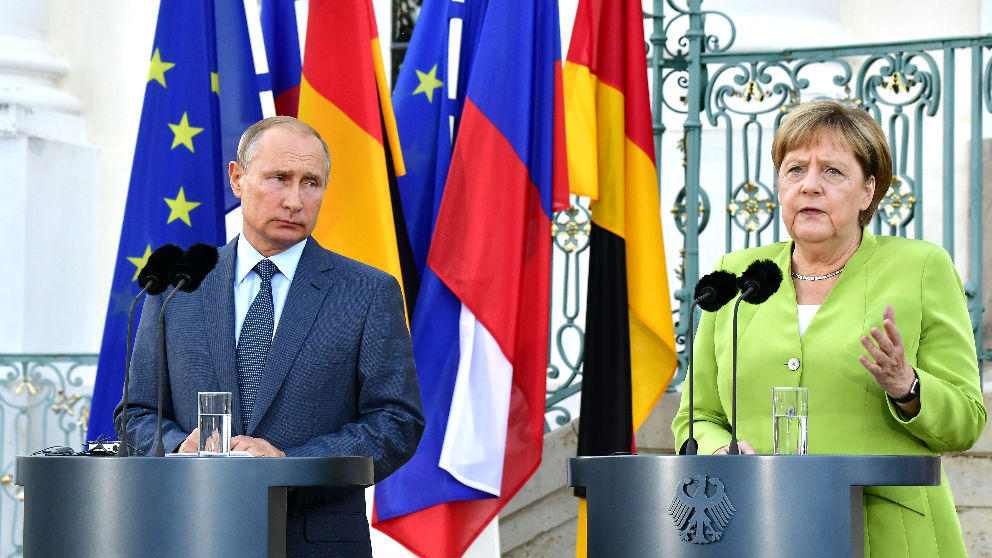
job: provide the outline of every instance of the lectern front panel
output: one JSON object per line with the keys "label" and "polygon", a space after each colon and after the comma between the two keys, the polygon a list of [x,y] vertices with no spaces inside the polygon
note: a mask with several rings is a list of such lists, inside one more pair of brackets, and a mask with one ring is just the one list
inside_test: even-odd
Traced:
{"label": "lectern front panel", "polygon": [[16,482],[24,487],[24,554],[25,558],[49,556],[75,557],[182,556],[236,557],[285,555],[286,487],[294,486],[352,486],[359,491],[372,484],[372,458],[365,457],[315,458],[211,458],[95,457],[43,456],[17,458]]}
{"label": "lectern front panel", "polygon": [[940,483],[939,458],[926,456],[614,456],[571,458],[569,465],[569,486],[586,486],[589,556],[704,557],[845,556],[863,554],[860,499],[852,493],[852,488],[868,485],[935,485]]}

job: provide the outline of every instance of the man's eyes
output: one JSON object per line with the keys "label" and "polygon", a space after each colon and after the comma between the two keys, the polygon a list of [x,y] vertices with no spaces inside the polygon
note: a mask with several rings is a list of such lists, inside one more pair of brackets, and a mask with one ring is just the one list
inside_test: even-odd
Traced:
{"label": "man's eyes", "polygon": [[[292,176],[289,176],[280,174],[278,175],[270,175],[266,177],[266,180],[279,184],[287,183],[293,181]],[[322,186],[320,180],[305,178],[299,182],[305,187],[313,189],[320,189]]]}

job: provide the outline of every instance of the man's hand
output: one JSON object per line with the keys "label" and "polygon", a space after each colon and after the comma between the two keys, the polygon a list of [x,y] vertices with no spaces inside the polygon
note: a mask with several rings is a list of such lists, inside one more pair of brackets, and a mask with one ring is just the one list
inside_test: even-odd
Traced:
{"label": "man's hand", "polygon": [[254,457],[286,457],[285,453],[274,447],[267,441],[263,439],[246,436],[235,436],[232,440],[232,451],[246,451]]}
{"label": "man's hand", "polygon": [[199,433],[198,428],[193,430],[190,434],[182,443],[176,453],[198,453],[199,439]]}

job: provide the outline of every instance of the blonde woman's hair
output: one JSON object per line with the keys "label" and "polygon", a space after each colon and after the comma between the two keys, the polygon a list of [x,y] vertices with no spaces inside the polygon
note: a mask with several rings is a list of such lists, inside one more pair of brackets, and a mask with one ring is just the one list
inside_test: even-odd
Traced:
{"label": "blonde woman's hair", "polygon": [[877,211],[880,202],[887,193],[892,181],[892,158],[887,139],[878,123],[863,109],[830,100],[816,100],[799,105],[784,118],[775,134],[771,151],[774,166],[777,175],[785,155],[789,152],[807,145],[823,131],[831,131],[843,139],[854,154],[867,181],[874,176],[875,186],[872,201],[867,209],[859,212],[859,225],[863,227],[869,223]]}

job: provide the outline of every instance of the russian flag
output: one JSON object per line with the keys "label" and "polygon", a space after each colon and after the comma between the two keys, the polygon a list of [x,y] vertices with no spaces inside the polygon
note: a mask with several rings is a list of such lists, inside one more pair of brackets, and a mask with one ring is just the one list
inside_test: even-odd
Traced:
{"label": "russian flag", "polygon": [[[558,11],[556,0],[491,2],[425,1],[394,95],[398,125],[411,172],[399,182],[415,255],[429,245],[422,269],[421,288],[411,324],[417,367],[428,426],[414,459],[376,487],[376,527],[422,556],[460,556],[539,465],[543,435],[550,290],[551,214],[568,204]],[[420,142],[434,151],[423,161],[424,177],[414,185],[418,159],[412,137],[406,136],[404,122],[417,122],[407,111],[433,115],[435,136]],[[449,166],[442,163],[448,155],[445,137],[454,137]],[[429,242],[424,242],[425,223],[433,224]],[[435,86],[430,98],[423,90]]]}
{"label": "russian flag", "polygon": [[305,4],[299,10],[297,0],[262,0],[260,17],[276,114],[296,117],[298,112],[302,67],[301,48],[298,19],[305,16]]}

